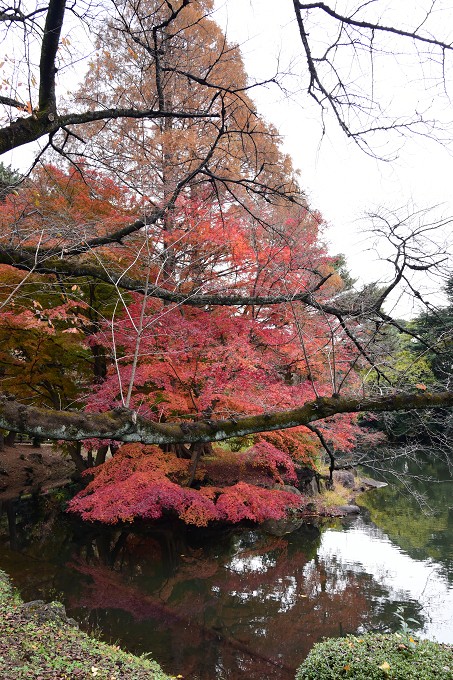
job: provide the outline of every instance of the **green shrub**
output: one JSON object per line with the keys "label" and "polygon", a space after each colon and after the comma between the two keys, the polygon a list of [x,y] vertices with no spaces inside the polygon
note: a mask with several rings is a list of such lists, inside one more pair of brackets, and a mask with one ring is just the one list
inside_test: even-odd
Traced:
{"label": "green shrub", "polygon": [[344,678],[352,680],[453,680],[453,651],[451,647],[424,640],[420,640],[407,634],[400,633],[390,634],[377,634],[369,633],[362,636],[348,636],[344,638],[333,638],[316,644],[304,662],[297,671],[296,680],[338,680]]}

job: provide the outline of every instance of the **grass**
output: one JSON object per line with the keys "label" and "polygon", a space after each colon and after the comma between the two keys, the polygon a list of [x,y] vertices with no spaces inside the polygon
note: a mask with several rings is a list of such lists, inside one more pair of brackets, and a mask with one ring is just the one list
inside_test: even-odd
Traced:
{"label": "grass", "polygon": [[369,633],[360,637],[350,636],[343,638],[333,638],[316,644],[304,662],[297,671],[296,680],[339,680],[343,679],[354,680],[453,680],[453,649],[449,646],[425,640],[419,640],[408,633],[380,634]]}
{"label": "grass", "polygon": [[0,680],[114,680],[170,680],[170,676],[166,675],[156,662],[124,652],[118,647],[112,646],[91,638],[67,621],[63,606],[57,602],[46,605],[25,605],[14,591],[6,574],[0,570]]}
{"label": "grass", "polygon": [[326,508],[333,508],[344,505],[348,505],[350,501],[353,491],[337,483],[334,489],[323,490],[322,496],[322,500]]}

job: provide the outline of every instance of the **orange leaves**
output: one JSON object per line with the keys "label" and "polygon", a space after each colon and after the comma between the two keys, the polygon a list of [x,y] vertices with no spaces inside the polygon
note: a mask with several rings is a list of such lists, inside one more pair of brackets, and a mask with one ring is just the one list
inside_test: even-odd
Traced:
{"label": "orange leaves", "polygon": [[132,59],[136,60],[138,57],[137,52],[135,51],[130,47],[128,47],[127,50],[129,54],[132,58]]}
{"label": "orange leaves", "polygon": [[43,247],[68,245],[103,234],[117,225],[124,226],[133,218],[130,210],[135,207],[121,190],[109,179],[83,167],[83,176],[76,169],[66,172],[53,166],[46,166],[39,169],[17,194],[9,194],[4,202],[0,204],[0,219],[4,237],[10,236],[14,245],[35,247],[38,243]]}

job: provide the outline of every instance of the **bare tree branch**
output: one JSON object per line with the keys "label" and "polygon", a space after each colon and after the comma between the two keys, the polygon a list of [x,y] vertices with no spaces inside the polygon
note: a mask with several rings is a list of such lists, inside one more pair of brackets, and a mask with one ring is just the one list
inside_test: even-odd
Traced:
{"label": "bare tree branch", "polygon": [[311,3],[303,3],[298,0],[294,0],[295,9],[298,16],[301,10],[319,9],[340,22],[356,27],[369,29],[371,31],[389,33],[399,36],[410,38],[410,39],[438,47],[445,50],[453,50],[453,44],[444,42],[438,39],[419,34],[417,28],[413,31],[408,31],[392,26],[386,26],[376,22],[362,21],[354,19],[354,15],[341,15],[323,2]]}
{"label": "bare tree branch", "polygon": [[57,116],[55,113],[44,110],[27,117],[19,118],[11,124],[0,129],[0,154],[39,139],[44,136],[54,134],[59,130],[71,125],[82,125],[92,122],[125,118],[138,119],[160,119],[164,118],[191,119],[215,118],[219,116],[214,113],[169,111],[163,111],[152,109],[141,110],[117,108],[88,111]]}
{"label": "bare tree branch", "polygon": [[[320,106],[324,133],[326,122],[326,114],[330,111],[343,132],[369,155],[382,158],[382,151],[376,152],[371,145],[372,138],[378,133],[396,133],[401,136],[412,134],[442,139],[447,133],[437,120],[430,118],[424,108],[430,110],[430,102],[402,116],[399,112],[392,116],[392,103],[383,101],[383,96],[376,96],[378,58],[397,52],[399,42],[407,46],[406,52],[415,51],[422,77],[427,59],[438,72],[439,87],[446,93],[446,58],[453,50],[453,43],[436,36],[429,32],[425,24],[433,13],[433,3],[420,23],[411,30],[389,24],[373,17],[371,3],[353,4],[347,13],[343,14],[323,2],[304,3],[299,0],[293,0],[294,9],[309,76],[307,91],[310,97]],[[384,41],[386,37],[394,42],[389,48]],[[343,54],[347,55],[346,59],[341,59]]]}

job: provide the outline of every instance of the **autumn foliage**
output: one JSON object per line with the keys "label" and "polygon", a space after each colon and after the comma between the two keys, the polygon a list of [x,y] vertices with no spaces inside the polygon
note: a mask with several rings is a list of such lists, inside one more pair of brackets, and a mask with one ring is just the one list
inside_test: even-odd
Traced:
{"label": "autumn foliage", "polygon": [[[171,229],[165,220],[135,237],[128,245],[102,248],[109,268],[148,282],[145,294],[121,292],[116,286],[93,282],[82,277],[57,281],[53,276],[23,275],[7,265],[1,269],[4,306],[1,327],[4,384],[25,401],[62,408],[78,406],[94,412],[125,405],[158,422],[231,417],[292,407],[331,391],[329,352],[332,333],[328,320],[295,304],[197,307],[168,303],[152,296],[153,285],[189,296],[200,291],[211,294],[281,294],[320,287],[320,300],[341,291],[342,282],[319,240],[321,217],[303,208],[265,207],[262,223],[232,206],[225,212],[197,191],[180,199],[172,212]],[[263,435],[233,442],[229,448],[160,450],[126,446],[94,474],[94,479],[72,502],[70,508],[86,519],[110,523],[138,518],[156,519],[170,511],[188,523],[205,526],[210,521],[257,521],[284,516],[285,509],[301,504],[296,496],[270,487],[277,484],[298,484],[293,461],[313,468],[319,455],[319,442],[305,427]],[[10,195],[0,207],[2,223],[22,247],[35,248],[40,238],[52,250],[60,242],[69,248],[77,225],[92,235],[102,236],[110,226],[122,224],[136,207],[123,191],[93,171],[84,176],[50,166],[39,171],[17,195]],[[338,416],[325,424],[325,437],[335,448],[348,449],[353,445],[356,427],[351,416]],[[336,352],[337,375],[348,365],[350,347],[345,341]],[[90,251],[77,254],[80,265],[93,261]],[[94,449],[101,443],[91,440],[85,445]],[[356,374],[344,371],[352,385]],[[280,224],[280,228],[269,228],[269,223]]]}
{"label": "autumn foliage", "polygon": [[[260,488],[254,485],[241,482],[226,487],[202,486],[198,490],[182,486],[188,470],[188,462],[164,453],[157,447],[143,447],[139,445],[124,445],[112,459],[93,471],[94,479],[69,503],[69,511],[80,514],[85,520],[98,521],[110,524],[120,521],[127,522],[137,518],[152,520],[159,519],[165,513],[172,512],[189,524],[205,526],[212,521],[221,521],[235,523],[245,520],[261,522],[267,519],[282,519],[288,508],[300,508],[302,504],[299,496],[284,490]],[[281,480],[277,465],[294,475],[291,461],[277,452],[272,452],[268,444],[267,461],[277,478]]]}
{"label": "autumn foliage", "polygon": [[[97,372],[93,348],[97,345],[89,338],[98,329],[97,318],[109,316],[115,303],[111,286],[93,283],[86,278],[61,278],[33,273],[33,264],[50,249],[54,252],[80,243],[80,239],[104,235],[107,228],[120,226],[130,217],[134,204],[111,180],[88,170],[84,177],[77,170],[66,171],[51,165],[39,169],[18,191],[9,193],[0,204],[0,226],[12,250],[28,249],[31,254],[31,271],[21,271],[7,264],[0,265],[0,372],[3,390],[29,403],[36,403],[61,409],[83,404],[83,398]],[[109,251],[110,267],[116,267],[124,254],[120,247]],[[88,257],[82,254],[77,260],[84,262]]]}
{"label": "autumn foliage", "polygon": [[[319,307],[344,291],[337,259],[328,255],[322,240],[322,215],[310,209],[299,187],[289,158],[282,153],[277,132],[259,116],[246,90],[247,78],[238,46],[228,44],[218,26],[209,18],[211,0],[174,5],[147,0],[145,16],[127,2],[120,17],[105,22],[84,81],[72,101],[85,110],[103,108],[113,99],[118,106],[194,112],[192,117],[169,115],[138,121],[133,116],[91,122],[83,127],[83,158],[74,152],[79,137],[68,134],[64,147],[71,164],[42,165],[0,203],[0,214],[7,264],[1,266],[0,376],[7,391],[26,404],[99,413],[118,406],[159,423],[219,420],[294,408],[318,397],[357,387],[357,348],[343,327]],[[316,467],[321,446],[315,434],[303,426],[288,431],[252,436],[221,447],[180,443],[162,447],[123,446],[110,460],[92,471],[94,477],[69,506],[84,518],[111,523],[174,513],[186,522],[202,526],[211,521],[256,521],[284,516],[286,509],[302,503],[296,495],[271,487],[284,484],[298,485],[295,465]],[[353,417],[342,416],[325,421],[324,438],[336,451],[352,448],[357,427]],[[280,296],[284,302],[227,302],[238,295],[241,300]],[[85,450],[100,448],[100,440],[85,441]],[[25,258],[28,265],[19,271],[15,257]],[[316,303],[307,306],[299,299],[305,295]],[[201,295],[210,297],[206,304],[194,302]],[[87,466],[97,458],[90,453]]]}

